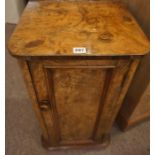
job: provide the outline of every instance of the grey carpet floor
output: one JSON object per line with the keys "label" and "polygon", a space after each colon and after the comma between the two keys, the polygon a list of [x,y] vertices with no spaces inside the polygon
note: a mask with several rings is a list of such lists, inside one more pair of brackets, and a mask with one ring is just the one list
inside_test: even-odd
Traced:
{"label": "grey carpet floor", "polygon": [[[16,59],[9,55],[9,54],[6,48],[6,155],[149,155],[149,121],[143,123],[135,127],[124,133],[119,130],[116,125],[113,127],[111,137],[111,144],[105,149],[97,149],[85,150],[83,149],[77,150],[55,151],[51,152],[44,149],[41,145],[40,136],[41,132],[36,118],[32,109],[31,102],[27,93]],[[6,44],[9,37],[13,31],[15,26],[14,25],[6,24]]]}

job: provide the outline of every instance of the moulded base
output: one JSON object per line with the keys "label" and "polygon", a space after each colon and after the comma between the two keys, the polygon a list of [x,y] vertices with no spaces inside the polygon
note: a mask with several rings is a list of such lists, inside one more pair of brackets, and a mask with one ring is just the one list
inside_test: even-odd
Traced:
{"label": "moulded base", "polygon": [[42,144],[44,148],[50,150],[50,151],[54,150],[58,150],[73,149],[91,149],[102,148],[106,148],[110,143],[110,135],[107,135],[104,139],[102,143],[98,143],[82,144],[74,144],[66,145],[52,146],[48,141],[47,139],[46,141],[42,135],[41,138]]}

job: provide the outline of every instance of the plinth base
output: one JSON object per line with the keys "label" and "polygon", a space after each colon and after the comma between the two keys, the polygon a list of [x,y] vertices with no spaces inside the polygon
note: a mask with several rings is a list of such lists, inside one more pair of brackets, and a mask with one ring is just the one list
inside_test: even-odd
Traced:
{"label": "plinth base", "polygon": [[102,148],[106,148],[110,143],[110,135],[107,135],[109,136],[105,136],[107,137],[103,139],[105,140],[101,143],[97,143],[83,144],[77,144],[63,145],[65,144],[61,145],[61,144],[58,146],[52,146],[48,141],[47,139],[46,141],[42,135],[41,138],[42,144],[44,148],[50,150],[50,151],[54,150],[58,150],[73,149],[91,149]]}

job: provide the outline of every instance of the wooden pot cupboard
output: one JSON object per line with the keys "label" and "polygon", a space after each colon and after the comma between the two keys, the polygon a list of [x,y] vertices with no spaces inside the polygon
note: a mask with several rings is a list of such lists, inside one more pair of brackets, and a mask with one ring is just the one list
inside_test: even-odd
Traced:
{"label": "wooden pot cupboard", "polygon": [[49,149],[74,148],[85,146],[108,146],[110,130],[118,112],[142,56],[148,53],[149,49],[149,42],[141,29],[131,14],[127,10],[123,4],[111,2],[81,1],[72,2],[66,1],[48,1],[29,1],[24,11],[18,25],[10,39],[8,46],[10,53],[18,59],[30,95],[32,99],[34,109],[42,129],[42,140],[43,146]]}

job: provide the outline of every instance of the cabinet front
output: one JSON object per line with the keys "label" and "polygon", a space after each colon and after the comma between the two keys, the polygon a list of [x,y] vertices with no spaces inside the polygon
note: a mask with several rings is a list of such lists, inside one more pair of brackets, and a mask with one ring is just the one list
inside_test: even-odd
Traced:
{"label": "cabinet front", "polygon": [[[111,123],[110,118],[112,114],[114,105],[116,107],[114,100],[116,100],[119,94],[121,86],[121,82],[127,69],[128,61],[126,60],[122,62],[127,65],[123,69],[119,66],[117,61],[98,61],[93,63],[88,61],[73,63],[66,64],[62,63],[56,63],[54,64],[50,61],[29,62],[30,70],[39,104],[46,124],[51,144],[56,146],[61,145],[86,144],[101,143],[107,126]],[[105,102],[113,102],[110,106]]]}

